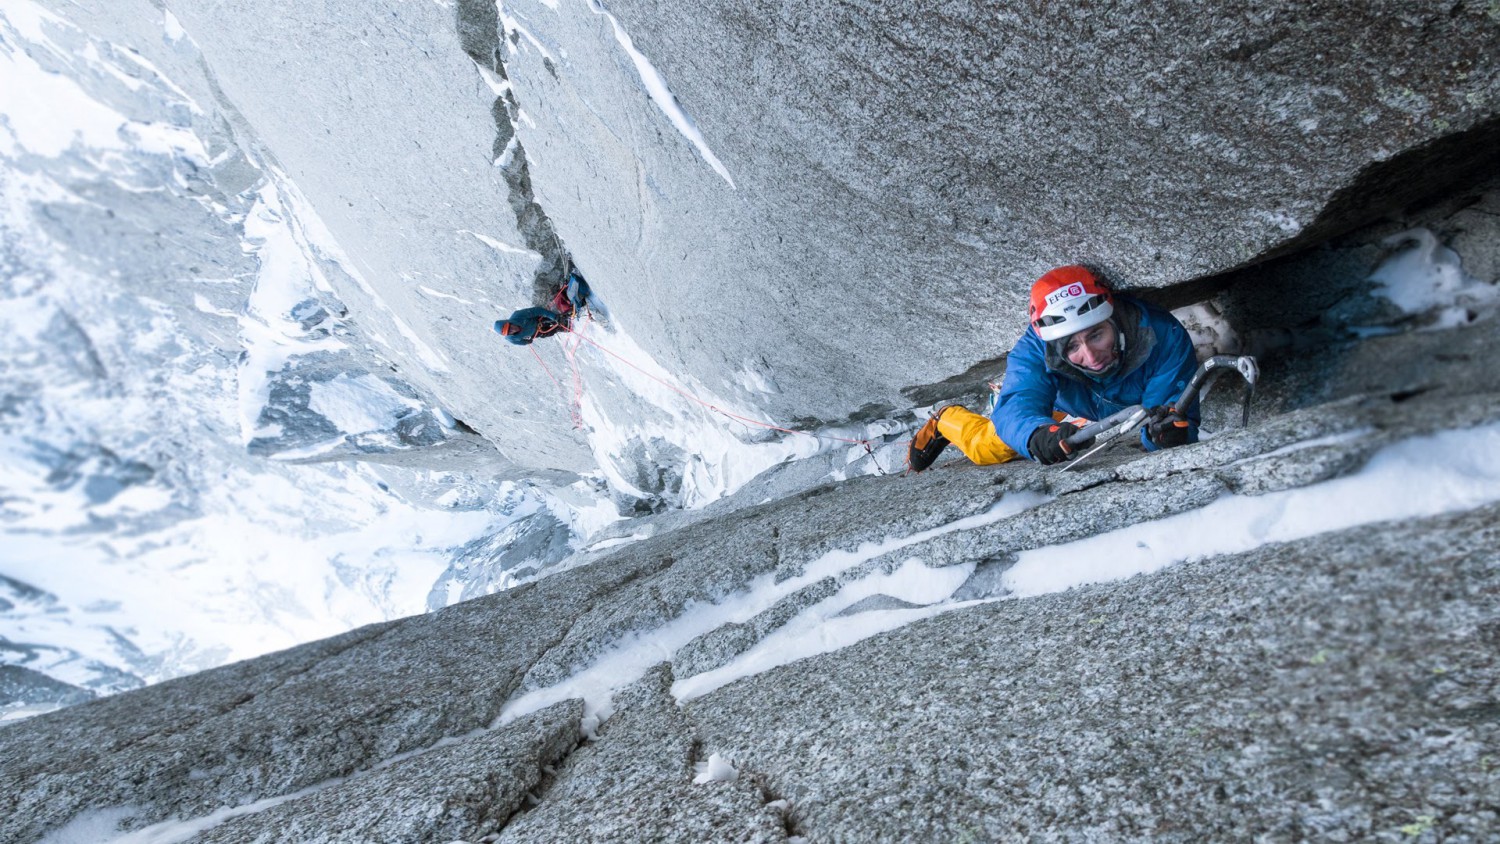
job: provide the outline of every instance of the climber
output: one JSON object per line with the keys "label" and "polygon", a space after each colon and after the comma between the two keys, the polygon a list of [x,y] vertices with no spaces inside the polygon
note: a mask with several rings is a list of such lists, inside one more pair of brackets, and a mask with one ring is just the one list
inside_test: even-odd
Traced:
{"label": "climber", "polygon": [[590,289],[585,279],[574,269],[570,269],[567,283],[556,291],[547,307],[532,307],[515,311],[509,318],[494,322],[494,330],[512,344],[527,345],[535,339],[547,337],[564,330],[571,330],[574,316],[590,305]]}
{"label": "climber", "polygon": [[1172,314],[1133,298],[1115,295],[1091,269],[1076,265],[1059,267],[1043,275],[1030,289],[1029,326],[1010,351],[1004,378],[988,418],[954,404],[941,408],[928,419],[911,443],[907,460],[914,471],[926,470],[951,442],[975,463],[988,466],[1026,456],[1044,464],[1058,463],[1089,443],[1071,446],[1064,441],[1090,419],[1098,420],[1136,403],[1152,409],[1151,419],[1142,429],[1142,445],[1149,451],[1197,442],[1199,414],[1196,401],[1183,411],[1184,420],[1169,415],[1167,408],[1193,376],[1198,365],[1188,333]]}

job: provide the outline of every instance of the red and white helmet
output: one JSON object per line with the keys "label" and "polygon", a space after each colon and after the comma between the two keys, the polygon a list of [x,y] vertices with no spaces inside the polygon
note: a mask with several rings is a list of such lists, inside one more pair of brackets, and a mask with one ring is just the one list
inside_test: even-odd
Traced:
{"label": "red and white helmet", "polygon": [[1113,296],[1092,271],[1082,266],[1070,265],[1053,269],[1045,274],[1032,285],[1030,296],[1029,319],[1038,336],[1046,343],[1063,338],[1109,319],[1113,313]]}

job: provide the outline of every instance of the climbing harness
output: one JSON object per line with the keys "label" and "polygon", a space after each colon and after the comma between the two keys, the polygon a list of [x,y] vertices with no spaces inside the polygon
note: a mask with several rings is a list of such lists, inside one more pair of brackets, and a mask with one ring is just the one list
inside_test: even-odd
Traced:
{"label": "climbing harness", "polygon": [[[1231,371],[1237,372],[1244,380],[1247,386],[1243,402],[1242,427],[1248,426],[1250,406],[1259,372],[1255,358],[1250,356],[1215,355],[1209,358],[1200,365],[1192,378],[1177,398],[1168,408],[1166,419],[1183,426],[1188,424],[1185,418],[1186,411],[1195,398],[1205,398],[1212,387],[1223,375]],[[1153,418],[1152,410],[1139,405],[1133,405],[1103,419],[1086,425],[1065,440],[1070,446],[1081,447],[1093,439],[1094,447],[1073,458],[1062,470],[1072,470],[1089,457],[1118,442],[1120,438]]]}

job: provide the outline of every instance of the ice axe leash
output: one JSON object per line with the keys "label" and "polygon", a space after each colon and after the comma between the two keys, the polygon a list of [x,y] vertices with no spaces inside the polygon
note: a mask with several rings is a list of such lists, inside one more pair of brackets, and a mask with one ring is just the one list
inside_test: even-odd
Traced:
{"label": "ice axe leash", "polygon": [[[1168,408],[1167,419],[1178,425],[1187,426],[1186,411],[1195,399],[1203,398],[1222,376],[1231,371],[1238,373],[1247,385],[1242,414],[1242,427],[1248,426],[1251,401],[1259,374],[1257,362],[1253,356],[1216,355],[1205,360],[1176,399]],[[1151,410],[1141,405],[1133,405],[1100,420],[1084,426],[1065,441],[1069,445],[1079,449],[1094,441],[1093,447],[1074,458],[1064,467],[1063,471],[1072,470],[1087,458],[1099,452],[1154,418]]]}

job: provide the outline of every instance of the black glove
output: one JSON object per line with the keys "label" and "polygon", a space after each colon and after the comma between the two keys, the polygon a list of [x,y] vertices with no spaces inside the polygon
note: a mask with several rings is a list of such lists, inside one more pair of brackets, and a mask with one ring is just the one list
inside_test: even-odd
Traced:
{"label": "black glove", "polygon": [[1189,440],[1189,423],[1177,415],[1169,408],[1160,406],[1151,409],[1149,418],[1145,426],[1147,439],[1158,448],[1165,449],[1187,444]]}
{"label": "black glove", "polygon": [[1067,445],[1064,441],[1079,430],[1076,426],[1065,422],[1059,422],[1040,426],[1029,436],[1027,444],[1028,451],[1033,458],[1044,465],[1050,465],[1066,460],[1075,448],[1086,448],[1093,440],[1076,446]]}

